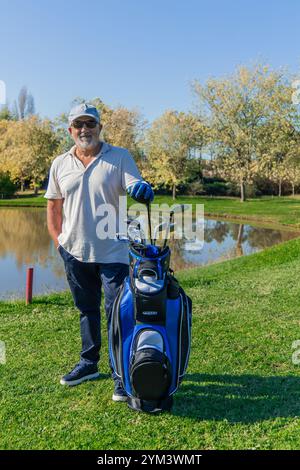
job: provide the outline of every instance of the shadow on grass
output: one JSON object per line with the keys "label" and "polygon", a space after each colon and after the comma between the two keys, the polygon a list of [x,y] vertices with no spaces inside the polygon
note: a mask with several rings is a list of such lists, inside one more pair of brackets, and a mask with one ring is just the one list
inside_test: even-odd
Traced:
{"label": "shadow on grass", "polygon": [[174,406],[172,414],[192,418],[196,420],[212,420],[221,421],[225,420],[232,423],[252,423],[280,417],[284,418],[300,416],[300,377],[294,376],[276,376],[230,375],[187,374],[174,398]]}

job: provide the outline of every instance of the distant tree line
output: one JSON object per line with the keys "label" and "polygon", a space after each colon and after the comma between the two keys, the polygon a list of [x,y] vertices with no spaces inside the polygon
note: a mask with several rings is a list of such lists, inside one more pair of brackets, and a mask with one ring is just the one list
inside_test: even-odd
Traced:
{"label": "distant tree line", "polygon": [[[248,197],[266,194],[294,194],[300,186],[300,134],[298,106],[293,103],[293,78],[282,70],[273,70],[261,63],[251,67],[240,66],[230,77],[208,80],[203,84],[198,80],[193,81],[192,88],[198,104],[197,112],[183,112],[169,109],[151,123],[146,122],[137,110],[130,110],[123,107],[111,108],[98,97],[88,101],[96,106],[101,113],[103,125],[102,138],[111,144],[128,148],[134,157],[143,175],[159,192],[172,193],[174,199],[179,192],[193,195],[204,194],[240,196],[242,202]],[[5,186],[8,193],[29,185],[36,193],[46,180],[51,162],[55,156],[68,150],[73,145],[67,130],[67,112],[52,120],[42,119],[36,114],[33,97],[24,86],[12,107],[6,106],[0,110],[0,195]],[[71,105],[86,101],[82,98],[76,98]]]}

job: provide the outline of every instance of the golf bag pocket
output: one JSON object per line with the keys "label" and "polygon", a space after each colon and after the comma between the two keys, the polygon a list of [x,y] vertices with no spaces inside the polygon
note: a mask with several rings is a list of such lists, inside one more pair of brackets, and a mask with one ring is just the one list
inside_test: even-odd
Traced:
{"label": "golf bag pocket", "polygon": [[178,280],[173,276],[173,275],[169,274],[167,276],[167,297],[170,299],[175,299],[179,296],[180,292],[180,288]]}
{"label": "golf bag pocket", "polygon": [[[137,280],[135,283],[136,288],[134,297],[135,315],[136,321],[142,323],[165,324],[166,308],[166,300],[167,294],[164,282],[156,282],[151,278],[144,278],[142,282]],[[153,286],[153,292],[149,291],[149,287]]]}
{"label": "golf bag pocket", "polygon": [[172,372],[170,362],[165,352],[164,340],[161,333],[154,329],[149,328],[142,329],[136,334],[131,353],[130,368],[130,381],[132,386],[132,390],[136,398],[148,401],[157,401],[166,397],[168,393],[171,382]]}

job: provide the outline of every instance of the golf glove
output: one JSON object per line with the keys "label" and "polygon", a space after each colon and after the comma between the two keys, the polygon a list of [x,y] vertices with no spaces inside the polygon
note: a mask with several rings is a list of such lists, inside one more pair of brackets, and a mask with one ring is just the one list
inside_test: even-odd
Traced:
{"label": "golf glove", "polygon": [[140,181],[131,186],[127,189],[127,191],[131,197],[135,200],[140,203],[149,203],[153,201],[154,197],[154,193],[149,183],[148,183],[144,181]]}

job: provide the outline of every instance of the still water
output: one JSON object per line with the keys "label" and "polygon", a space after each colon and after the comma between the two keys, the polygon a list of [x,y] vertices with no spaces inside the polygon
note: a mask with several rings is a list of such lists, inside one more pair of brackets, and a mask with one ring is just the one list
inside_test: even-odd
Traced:
{"label": "still water", "polygon": [[[33,290],[33,295],[38,295],[61,291],[69,288],[65,276],[63,262],[48,233],[46,221],[46,210],[42,208],[0,208],[0,300],[25,298],[26,271],[28,267],[34,267]],[[205,265],[252,253],[299,236],[299,233],[257,227],[246,224],[239,224],[226,221],[214,220],[206,218],[204,224],[204,246],[199,250],[189,250],[190,246],[185,240],[174,240],[169,242],[172,252],[171,267],[176,270]]]}

